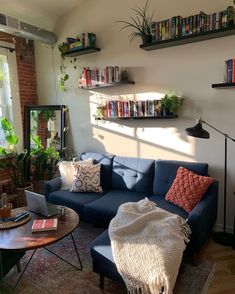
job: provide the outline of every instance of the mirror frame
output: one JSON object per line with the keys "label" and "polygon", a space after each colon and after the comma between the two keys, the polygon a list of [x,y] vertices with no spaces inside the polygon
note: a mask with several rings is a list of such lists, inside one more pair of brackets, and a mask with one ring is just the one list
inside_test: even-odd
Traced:
{"label": "mirror frame", "polygon": [[35,105],[31,106],[25,106],[25,115],[24,124],[25,126],[24,131],[24,147],[28,150],[30,151],[30,135],[31,131],[30,118],[30,113],[31,111],[40,110],[58,110],[60,111],[61,121],[61,135],[60,150],[61,150],[66,147],[65,146],[66,142],[65,137],[65,123],[66,119],[65,114],[66,116],[66,111],[67,107],[64,105]]}

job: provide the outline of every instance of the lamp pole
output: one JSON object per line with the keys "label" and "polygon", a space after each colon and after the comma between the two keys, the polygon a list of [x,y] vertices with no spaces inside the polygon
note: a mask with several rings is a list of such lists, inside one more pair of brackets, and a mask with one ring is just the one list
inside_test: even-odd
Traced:
{"label": "lamp pole", "polygon": [[223,203],[224,207],[223,212],[224,213],[223,218],[223,231],[221,232],[215,232],[213,233],[213,237],[214,241],[222,245],[229,246],[233,244],[234,240],[234,238],[232,234],[226,232],[226,219],[227,197],[227,143],[228,139],[229,139],[235,143],[235,139],[234,139],[227,134],[221,131],[215,127],[210,124],[199,118],[196,125],[194,127],[186,129],[186,133],[191,136],[207,139],[210,137],[208,132],[203,129],[202,127],[202,123],[203,123],[224,136],[224,167],[224,196]]}

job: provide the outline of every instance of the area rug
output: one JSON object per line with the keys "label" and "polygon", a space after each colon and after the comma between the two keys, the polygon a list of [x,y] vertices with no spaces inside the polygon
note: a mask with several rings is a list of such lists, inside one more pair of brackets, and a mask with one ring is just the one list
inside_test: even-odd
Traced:
{"label": "area rug", "polygon": [[[91,241],[95,239],[102,231],[102,229],[94,227],[83,222],[74,232],[74,238],[77,245],[83,266],[83,271],[78,271],[47,251],[43,249],[38,249],[18,285],[14,290],[12,287],[16,282],[18,274],[15,269],[11,270],[4,280],[4,294],[11,294],[77,294],[75,293],[84,294],[122,294],[126,293],[124,286],[108,279],[105,279],[105,291],[99,289],[99,276],[92,272],[92,261],[89,252],[89,248]],[[214,272],[214,267],[212,263],[204,262],[195,267],[187,264],[182,264],[175,287],[174,294],[202,294],[206,293]],[[48,247],[59,255],[64,257],[74,264],[78,263],[70,235],[62,240]],[[29,251],[22,260],[22,267],[23,269],[30,255]]]}

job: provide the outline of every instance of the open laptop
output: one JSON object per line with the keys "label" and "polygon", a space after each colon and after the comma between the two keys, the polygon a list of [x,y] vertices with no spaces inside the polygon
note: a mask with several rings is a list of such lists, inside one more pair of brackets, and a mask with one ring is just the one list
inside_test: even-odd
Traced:
{"label": "open laptop", "polygon": [[52,204],[46,202],[46,200],[45,196],[31,191],[25,190],[26,199],[27,205],[29,210],[35,213],[39,214],[43,216],[50,217],[58,213],[58,210],[56,206]]}

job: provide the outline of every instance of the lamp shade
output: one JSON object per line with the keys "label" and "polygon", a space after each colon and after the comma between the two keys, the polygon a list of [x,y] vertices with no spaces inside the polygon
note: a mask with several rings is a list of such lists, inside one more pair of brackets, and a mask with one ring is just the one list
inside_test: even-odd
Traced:
{"label": "lamp shade", "polygon": [[210,138],[210,134],[205,130],[202,127],[202,122],[199,120],[197,124],[195,126],[185,129],[186,134],[190,136],[206,139],[209,139]]}

